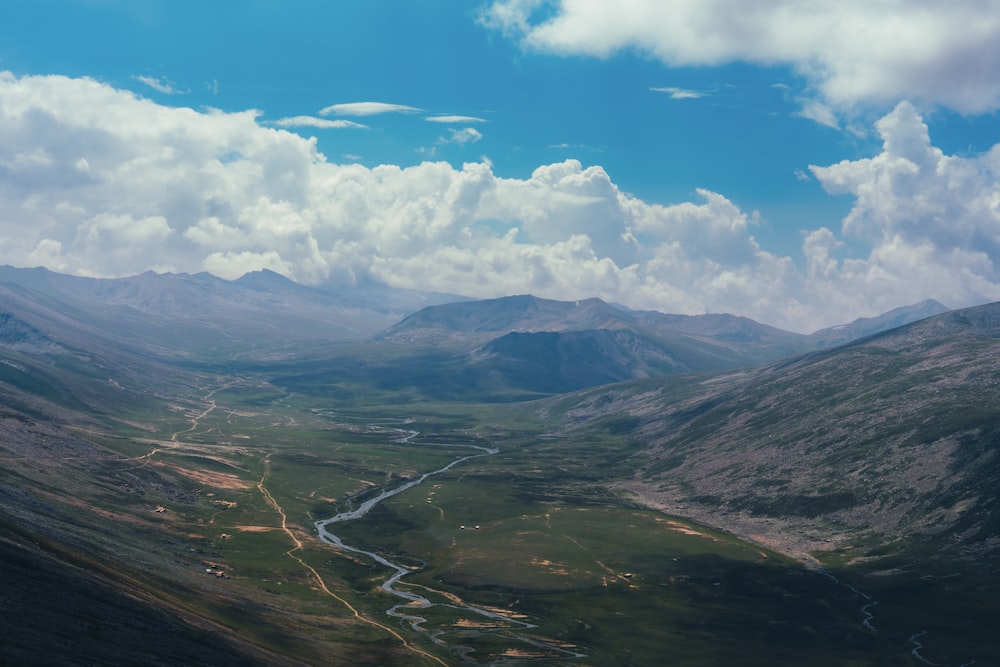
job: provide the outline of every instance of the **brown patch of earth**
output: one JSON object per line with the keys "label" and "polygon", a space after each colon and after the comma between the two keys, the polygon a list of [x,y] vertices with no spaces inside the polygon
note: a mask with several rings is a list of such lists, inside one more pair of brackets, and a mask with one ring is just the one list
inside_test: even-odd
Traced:
{"label": "brown patch of earth", "polygon": [[178,473],[203,485],[226,490],[246,490],[252,488],[253,485],[249,482],[241,479],[235,474],[200,470],[195,470],[167,463],[157,462],[154,465],[165,468]]}

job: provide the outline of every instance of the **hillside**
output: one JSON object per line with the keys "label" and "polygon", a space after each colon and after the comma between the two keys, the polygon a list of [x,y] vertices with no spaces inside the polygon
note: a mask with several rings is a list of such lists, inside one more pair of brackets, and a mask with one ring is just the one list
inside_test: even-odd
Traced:
{"label": "hillside", "polygon": [[1000,540],[1000,404],[997,400],[996,379],[1000,373],[1000,303],[942,314],[844,346],[725,376],[628,384],[589,393],[562,404],[568,419],[586,424],[612,416],[633,418],[631,433],[644,445],[639,472],[624,486],[649,503],[747,535],[756,535],[800,553],[860,548],[868,542],[886,544],[907,536],[936,545],[935,559],[980,555],[995,558]]}
{"label": "hillside", "polygon": [[192,488],[152,469],[124,471],[120,456],[39,417],[52,409],[32,399],[28,414],[11,406],[27,402],[24,396],[14,396],[0,384],[0,495],[0,584],[5,592],[0,600],[1,662],[12,665],[232,665],[297,664],[262,650],[231,631],[173,601],[190,594],[176,578],[176,572],[196,555],[178,553],[169,523],[143,520],[149,503],[168,498],[190,503]]}
{"label": "hillside", "polygon": [[543,393],[559,393],[639,378],[738,367],[748,363],[745,357],[723,346],[711,345],[683,335],[657,334],[639,329],[622,327],[613,329],[592,329],[558,332],[511,332],[490,341],[470,355],[468,367],[480,369],[484,374],[502,377],[506,385]]}

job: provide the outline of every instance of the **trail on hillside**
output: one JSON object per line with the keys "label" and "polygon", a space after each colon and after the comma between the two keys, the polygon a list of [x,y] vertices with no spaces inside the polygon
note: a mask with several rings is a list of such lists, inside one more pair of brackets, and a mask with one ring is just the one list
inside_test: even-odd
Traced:
{"label": "trail on hillside", "polygon": [[287,516],[284,510],[266,487],[266,483],[270,475],[270,453],[263,458],[264,471],[256,486],[266,501],[280,516],[281,529],[290,539],[294,546],[286,554],[309,572],[319,587],[325,594],[341,603],[354,617],[360,621],[386,631],[400,641],[406,649],[443,665],[447,664],[439,658],[412,645],[401,635],[393,629],[366,617],[348,601],[331,590],[317,570],[295,553],[303,549],[303,543],[288,525]]}

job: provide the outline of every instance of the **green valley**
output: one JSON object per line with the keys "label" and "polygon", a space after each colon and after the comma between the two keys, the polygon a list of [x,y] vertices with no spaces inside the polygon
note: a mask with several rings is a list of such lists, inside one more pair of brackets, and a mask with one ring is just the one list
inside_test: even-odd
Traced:
{"label": "green valley", "polygon": [[[314,341],[316,329],[263,339],[264,321],[228,355],[199,355],[200,320],[174,323],[185,335],[130,338],[92,313],[75,321],[53,302],[22,292],[21,301],[8,300],[0,369],[0,539],[4,560],[4,662],[45,664],[516,665],[833,665],[998,664],[1000,647],[988,628],[998,589],[994,393],[996,335],[994,307],[947,313],[841,347],[736,370],[666,375],[560,394],[510,384],[516,373],[489,385],[466,348],[381,341]],[[160,315],[131,310],[153,331]]]}

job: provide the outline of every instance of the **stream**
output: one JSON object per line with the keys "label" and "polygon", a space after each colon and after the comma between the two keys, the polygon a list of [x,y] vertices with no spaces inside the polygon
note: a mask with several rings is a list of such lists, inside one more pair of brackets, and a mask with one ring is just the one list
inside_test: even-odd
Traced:
{"label": "stream", "polygon": [[[875,615],[872,610],[880,603],[873,597],[842,581],[826,569],[819,567],[818,572],[829,578],[838,585],[846,587],[865,602],[860,608],[860,613],[862,617],[862,625],[870,631],[877,633],[878,631],[874,625]],[[925,629],[909,636],[909,643],[913,647],[910,654],[913,658],[923,663],[940,667],[944,666],[929,660],[923,656],[924,643],[920,640],[929,633]],[[975,660],[962,663],[959,667],[970,667],[975,664]]]}
{"label": "stream", "polygon": [[[467,646],[451,646],[439,637],[443,632],[433,632],[422,626],[428,620],[411,612],[420,609],[428,609],[438,606],[470,612],[491,620],[500,622],[512,628],[531,629],[539,627],[527,621],[505,615],[496,611],[471,605],[435,603],[418,594],[395,587],[401,578],[415,571],[391,561],[377,553],[346,544],[340,537],[330,531],[329,527],[339,523],[360,519],[381,502],[421,484],[429,478],[441,474],[466,461],[496,454],[500,449],[475,445],[460,445],[444,443],[423,443],[415,445],[412,441],[420,432],[395,428],[401,436],[391,441],[403,445],[466,448],[480,452],[457,458],[443,467],[423,474],[394,488],[385,488],[376,496],[363,502],[360,507],[314,522],[320,540],[339,549],[368,557],[394,572],[379,586],[382,590],[403,601],[386,610],[387,615],[408,623],[413,630],[426,634],[436,644],[450,648],[466,662],[475,663],[471,656],[475,649]],[[517,640],[540,649],[562,653],[564,657],[578,658],[587,656],[547,642],[513,634]]]}

